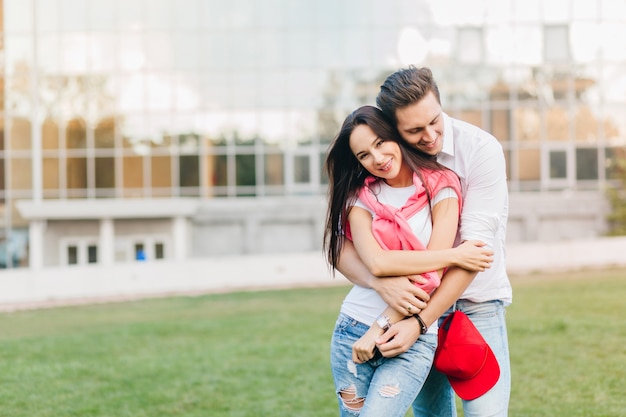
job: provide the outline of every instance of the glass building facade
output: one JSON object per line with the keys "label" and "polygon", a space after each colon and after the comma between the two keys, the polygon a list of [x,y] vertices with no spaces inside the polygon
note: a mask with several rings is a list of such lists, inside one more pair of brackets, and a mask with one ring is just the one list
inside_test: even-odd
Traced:
{"label": "glass building facade", "polygon": [[2,210],[3,266],[25,263],[28,224],[16,209],[16,201],[179,198],[287,197],[325,194],[327,182],[322,171],[325,152],[345,115],[361,104],[374,104],[379,85],[394,70],[411,64],[431,67],[439,83],[445,112],[491,131],[505,147],[510,192],[542,192],[558,190],[602,190],[614,175],[616,158],[626,158],[626,3],[622,0],[294,0],[1,0],[1,70],[0,199]]}

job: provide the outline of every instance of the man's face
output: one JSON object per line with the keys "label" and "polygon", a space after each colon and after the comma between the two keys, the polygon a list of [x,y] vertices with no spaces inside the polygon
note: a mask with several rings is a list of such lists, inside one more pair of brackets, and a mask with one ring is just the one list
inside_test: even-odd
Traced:
{"label": "man's face", "polygon": [[431,155],[436,155],[441,151],[443,144],[444,123],[441,106],[432,92],[429,92],[422,100],[400,109],[396,110],[397,127],[399,132],[406,142],[414,146],[424,153]]}

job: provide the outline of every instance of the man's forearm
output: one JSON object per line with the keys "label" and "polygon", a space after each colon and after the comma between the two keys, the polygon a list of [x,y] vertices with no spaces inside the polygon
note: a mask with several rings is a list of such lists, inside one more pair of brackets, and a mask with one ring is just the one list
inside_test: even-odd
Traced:
{"label": "man's forearm", "polygon": [[352,242],[346,239],[344,242],[338,264],[338,271],[351,282],[356,285],[367,288],[373,288],[374,283],[378,278],[369,272],[365,264],[361,260]]}

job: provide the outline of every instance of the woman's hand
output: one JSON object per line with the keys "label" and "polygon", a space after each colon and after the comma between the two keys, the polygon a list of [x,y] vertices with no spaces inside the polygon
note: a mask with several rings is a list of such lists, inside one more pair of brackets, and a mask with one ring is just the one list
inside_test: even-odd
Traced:
{"label": "woman's hand", "polygon": [[480,272],[490,267],[493,260],[493,251],[485,247],[486,243],[479,241],[474,240],[470,241],[466,241],[452,250],[455,252],[454,265],[469,271]]}
{"label": "woman's hand", "polygon": [[364,335],[353,344],[352,351],[352,359],[354,363],[361,364],[373,358],[376,345],[376,339],[382,335],[383,333],[382,329],[376,325],[372,325]]}

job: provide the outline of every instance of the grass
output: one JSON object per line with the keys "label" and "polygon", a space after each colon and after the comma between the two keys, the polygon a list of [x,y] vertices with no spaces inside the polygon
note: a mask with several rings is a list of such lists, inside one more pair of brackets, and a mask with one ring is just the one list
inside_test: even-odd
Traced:
{"label": "grass", "polygon": [[[91,416],[132,417],[179,416],[217,417],[260,416],[337,416],[337,408],[328,362],[328,346],[336,315],[347,287],[220,294],[0,314],[0,415],[4,417]],[[606,417],[626,415],[623,385],[626,380],[626,303],[626,269],[514,277],[514,303],[507,310],[513,377],[510,416],[601,416]]]}

